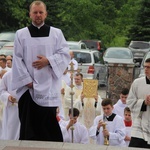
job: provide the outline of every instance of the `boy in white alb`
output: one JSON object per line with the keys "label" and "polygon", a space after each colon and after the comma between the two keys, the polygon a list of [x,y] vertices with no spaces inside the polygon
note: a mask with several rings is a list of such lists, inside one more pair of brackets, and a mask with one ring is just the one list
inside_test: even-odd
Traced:
{"label": "boy in white alb", "polygon": [[129,89],[127,88],[123,88],[120,94],[120,98],[116,104],[114,106],[113,113],[114,113],[124,118],[124,110],[126,106],[127,108],[126,100],[128,96],[129,92]]}
{"label": "boy in white alb", "polygon": [[132,125],[131,112],[129,108],[127,106],[124,110],[124,121],[126,129],[126,135],[125,140],[127,148],[131,139],[131,129]]}
{"label": "boy in white alb", "polygon": [[[97,116],[94,120],[94,124],[93,125],[89,130],[89,136],[94,139],[95,139],[97,144],[102,145],[104,145],[104,137],[106,137],[109,142],[109,145],[114,146],[125,146],[125,140],[124,142],[125,134],[125,127],[124,123],[123,118],[116,114],[112,113],[113,107],[112,100],[110,99],[104,99],[102,102],[102,106],[104,114],[104,115]],[[103,128],[103,124],[106,123],[106,127],[105,131]]]}
{"label": "boy in white alb", "polygon": [[11,87],[12,71],[7,71],[9,72],[6,72],[1,81],[0,88],[0,100],[3,102],[4,106],[3,114],[2,129],[2,134],[1,139],[4,140],[18,140],[19,138],[20,123],[19,118],[18,108],[18,104],[15,98],[16,96],[16,90],[11,90]]}
{"label": "boy in white alb", "polygon": [[72,118],[71,109],[69,109],[69,118],[71,118],[67,121],[62,121],[64,120],[59,121],[59,122],[62,132],[64,142],[68,142],[71,143],[72,141],[72,125],[73,127],[73,143],[78,143],[87,144],[89,141],[88,131],[86,127],[77,121],[79,114],[79,110],[75,108],[73,108],[73,116]]}

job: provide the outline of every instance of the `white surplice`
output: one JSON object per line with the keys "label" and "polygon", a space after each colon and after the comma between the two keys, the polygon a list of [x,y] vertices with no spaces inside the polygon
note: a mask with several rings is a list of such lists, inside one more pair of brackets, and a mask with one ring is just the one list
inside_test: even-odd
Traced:
{"label": "white surplice", "polygon": [[16,103],[12,104],[8,99],[8,98],[10,95],[14,97],[16,97],[16,91],[12,91],[11,88],[12,75],[12,71],[8,71],[10,72],[6,72],[2,79],[0,87],[0,100],[3,102],[4,106],[3,114],[2,129],[2,137],[0,137],[4,140],[18,140],[19,138],[20,125],[18,113],[18,104]]}
{"label": "white surplice", "polygon": [[[126,136],[132,137],[131,136],[131,128],[133,127],[126,127]],[[125,141],[126,143],[127,148],[128,147],[130,142],[131,141]]]}
{"label": "white surplice", "polygon": [[[73,137],[74,143],[76,143],[87,144],[89,141],[88,131],[86,127],[80,123],[78,122],[77,122],[73,125],[74,127],[73,133]],[[72,141],[72,131],[71,129],[67,130],[67,125],[68,125],[70,120],[68,121],[62,121],[60,122],[60,126],[62,133],[64,142],[68,142],[71,143]]]}
{"label": "white surplice", "polygon": [[85,125],[88,129],[93,125],[93,122],[96,116],[103,114],[103,112],[101,104],[102,100],[100,96],[98,96],[98,100],[96,108],[95,107],[95,99],[93,98],[85,98],[83,99],[84,105],[83,107],[82,104],[82,103],[80,99],[80,96],[79,96],[77,101],[75,101],[74,106],[76,108],[80,111],[80,114],[78,119],[79,121],[80,122]]}
{"label": "white surplice", "polygon": [[[69,48],[67,43],[63,35],[61,30],[53,27],[50,27],[50,31],[49,36],[45,37],[31,37],[30,33],[27,27],[24,28],[19,30],[16,33],[14,44],[13,62],[12,73],[12,88],[13,90],[17,89],[17,99],[19,99],[25,92],[28,88],[26,85],[32,82],[33,82],[33,89],[29,89],[31,95],[34,102],[41,106],[49,106],[51,107],[56,106],[54,107],[59,106],[59,105],[61,101],[61,95],[60,91],[61,87],[61,77],[68,65],[70,61]],[[38,56],[41,55],[45,56],[48,60],[50,64],[41,69],[37,69],[32,66],[33,62],[38,60],[37,56]]]}
{"label": "white surplice", "polygon": [[124,110],[126,106],[127,108],[127,104],[123,104],[121,100],[119,98],[118,102],[114,105],[113,113],[114,113],[122,117],[123,119],[124,117]]}
{"label": "white surplice", "polygon": [[[126,144],[124,140],[126,133],[126,131],[124,123],[123,118],[117,115],[116,115],[114,119],[112,120],[114,121],[105,121],[107,125],[106,124],[106,128],[109,132],[109,145],[114,146],[126,146]],[[94,120],[94,124],[93,125],[89,130],[89,136],[94,139],[95,139],[97,144],[102,145],[104,145],[104,142],[103,129],[104,128],[100,127],[99,134],[96,136],[97,129],[98,123],[101,119],[102,121],[104,117],[103,115],[99,115],[101,116],[97,116]]]}

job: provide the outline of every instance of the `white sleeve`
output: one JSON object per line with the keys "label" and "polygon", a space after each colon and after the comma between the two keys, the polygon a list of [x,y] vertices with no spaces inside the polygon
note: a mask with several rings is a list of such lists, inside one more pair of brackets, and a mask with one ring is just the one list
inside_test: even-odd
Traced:
{"label": "white sleeve", "polygon": [[69,53],[69,48],[67,43],[65,39],[61,30],[57,30],[59,31],[55,34],[57,34],[57,38],[56,53],[53,55],[49,57],[48,58],[48,59],[53,70],[57,78],[60,78],[66,69],[69,64],[69,63],[71,59]]}
{"label": "white sleeve", "polygon": [[4,75],[1,81],[0,86],[0,99],[3,103],[5,107],[10,103],[12,103],[8,101],[8,97],[10,96],[10,93],[8,93],[7,86],[6,76]]}
{"label": "white sleeve", "polygon": [[82,136],[80,143],[84,144],[88,144],[89,142],[89,138],[88,131],[86,127],[83,127],[82,132],[81,130]]}
{"label": "white sleeve", "polygon": [[20,43],[18,35],[19,34],[17,30],[14,43],[13,61],[12,72],[12,90],[14,90],[24,86],[27,85],[27,84],[32,82],[32,79],[27,69],[23,60],[23,45],[21,45],[21,41]]}
{"label": "white sleeve", "polygon": [[115,129],[114,132],[109,132],[109,138],[110,142],[113,141],[111,142],[120,144],[121,141],[124,140],[126,134],[126,130],[123,119],[119,116],[119,119],[118,117],[116,121],[115,119],[116,123],[114,129]]}

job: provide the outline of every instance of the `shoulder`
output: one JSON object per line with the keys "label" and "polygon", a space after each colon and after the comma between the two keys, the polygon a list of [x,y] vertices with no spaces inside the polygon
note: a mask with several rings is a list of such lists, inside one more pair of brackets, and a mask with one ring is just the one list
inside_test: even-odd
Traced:
{"label": "shoulder", "polygon": [[103,115],[100,115],[96,117],[95,120],[95,121],[99,121],[99,120],[103,119]]}
{"label": "shoulder", "polygon": [[58,31],[58,33],[62,32],[61,29],[51,26],[50,25],[50,30],[57,33]]}
{"label": "shoulder", "polygon": [[141,82],[146,81],[145,76],[144,77],[138,78],[133,81],[133,84],[143,83]]}
{"label": "shoulder", "polygon": [[81,124],[83,123],[77,122],[77,124],[81,129],[86,130],[88,129],[84,126],[86,125]]}
{"label": "shoulder", "polygon": [[23,37],[28,33],[28,28],[26,27],[23,28],[16,31],[16,36]]}
{"label": "shoulder", "polygon": [[16,33],[21,33],[26,31],[27,30],[29,29],[27,27],[23,27],[25,28],[22,28],[16,31]]}
{"label": "shoulder", "polygon": [[11,69],[5,73],[3,77],[5,79],[6,78],[10,78],[11,74],[12,74],[12,70]]}
{"label": "shoulder", "polygon": [[122,121],[123,123],[123,118],[120,116],[116,114],[115,119],[118,121]]}

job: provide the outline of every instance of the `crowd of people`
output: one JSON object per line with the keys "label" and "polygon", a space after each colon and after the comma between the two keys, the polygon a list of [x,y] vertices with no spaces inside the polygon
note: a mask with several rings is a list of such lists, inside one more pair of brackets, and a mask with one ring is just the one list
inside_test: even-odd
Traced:
{"label": "crowd of people", "polygon": [[[114,105],[112,100],[108,98],[102,99],[98,92],[90,98],[86,97],[83,92],[83,77],[82,73],[76,72],[78,68],[78,64],[73,57],[73,52],[69,52],[69,48],[61,30],[59,29],[45,24],[45,20],[47,16],[46,5],[41,1],[33,1],[30,6],[29,11],[30,18],[32,22],[30,26],[18,30],[15,36],[13,57],[11,56],[0,55],[0,140],[28,140],[45,141],[68,142],[87,144],[89,143],[103,145],[150,148],[150,121],[149,117],[150,111],[150,97],[149,93],[150,81],[150,58],[145,61],[144,67],[146,76],[135,80],[132,84],[130,89],[126,88],[122,88],[118,102]],[[74,70],[72,71],[70,66],[71,62],[74,64]],[[71,103],[73,103],[73,107],[71,107]]]}

